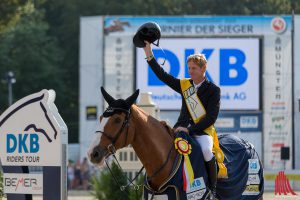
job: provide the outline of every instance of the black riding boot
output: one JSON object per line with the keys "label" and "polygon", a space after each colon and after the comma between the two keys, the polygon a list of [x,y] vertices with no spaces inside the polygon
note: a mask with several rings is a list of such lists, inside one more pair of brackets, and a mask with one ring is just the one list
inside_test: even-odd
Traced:
{"label": "black riding boot", "polygon": [[216,192],[217,176],[217,165],[215,157],[213,157],[210,161],[206,162],[206,164],[208,171],[209,184],[209,188],[211,191],[210,200],[215,200],[216,198]]}

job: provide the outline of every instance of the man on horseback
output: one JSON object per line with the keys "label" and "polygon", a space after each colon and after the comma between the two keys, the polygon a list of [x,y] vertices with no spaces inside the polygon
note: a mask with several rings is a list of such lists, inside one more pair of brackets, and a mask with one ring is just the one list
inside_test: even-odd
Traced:
{"label": "man on horseback", "polygon": [[200,144],[208,172],[209,180],[209,187],[211,191],[211,199],[215,199],[216,194],[217,172],[217,166],[216,159],[213,153],[213,148],[215,154],[218,149],[218,142],[216,132],[213,126],[218,116],[220,108],[220,88],[208,80],[205,75],[207,66],[207,61],[204,54],[195,54],[191,55],[187,58],[188,68],[188,72],[190,76],[190,79],[178,79],[167,73],[163,69],[157,62],[153,55],[151,44],[145,40],[145,45],[144,49],[147,61],[151,68],[158,78],[175,91],[182,95],[182,104],[180,114],[176,124],[174,125],[175,133],[180,132],[184,132],[194,137],[196,141]]}

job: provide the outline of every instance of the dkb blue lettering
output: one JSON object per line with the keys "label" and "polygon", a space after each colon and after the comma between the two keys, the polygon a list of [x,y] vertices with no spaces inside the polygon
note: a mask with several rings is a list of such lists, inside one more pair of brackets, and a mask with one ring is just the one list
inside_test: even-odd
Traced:
{"label": "dkb blue lettering", "polygon": [[39,150],[39,142],[38,144],[39,138],[37,134],[31,134],[30,137],[30,153],[37,153]]}
{"label": "dkb blue lettering", "polygon": [[[245,54],[240,50],[236,49],[220,49],[220,85],[240,85],[244,83],[247,79],[248,74],[247,71],[243,65],[244,65],[246,58]],[[233,77],[230,77],[230,70],[234,70],[237,72],[237,76]],[[237,60],[236,61],[235,63],[230,63],[230,58],[233,57]]]}
{"label": "dkb blue lettering", "polygon": [[26,142],[28,135],[29,134],[19,134],[19,144],[18,153],[22,153],[22,149],[24,149],[24,153],[28,153],[28,148],[27,150]]}
{"label": "dkb blue lettering", "polygon": [[192,188],[196,187],[196,183],[195,180],[192,184]]}
{"label": "dkb blue lettering", "polygon": [[[175,54],[168,50],[164,50],[166,55],[165,56],[161,50],[154,49],[153,52],[154,55],[157,60],[160,58],[163,58],[167,60],[165,61],[169,61],[170,66],[170,70],[169,74],[175,77],[178,77],[180,70],[180,66],[179,61]],[[158,79],[150,67],[148,67],[148,85],[151,86],[161,86],[165,85],[163,82]]]}
{"label": "dkb blue lettering", "polygon": [[200,180],[198,180],[200,179],[196,180],[197,186],[200,186],[201,184]]}
{"label": "dkb blue lettering", "polygon": [[6,139],[7,143],[6,145],[7,149],[7,153],[13,153],[16,149],[17,145],[17,141],[16,137],[12,134],[7,134],[7,141]]}
{"label": "dkb blue lettering", "polygon": [[[39,138],[37,134],[32,133],[32,134],[18,134],[18,137],[15,136],[17,135],[11,134],[7,134],[6,149],[7,153],[11,153],[15,152],[18,147],[18,153],[37,153],[39,150]],[[29,139],[29,152],[26,143],[27,139]],[[27,136],[29,135],[29,137]]]}

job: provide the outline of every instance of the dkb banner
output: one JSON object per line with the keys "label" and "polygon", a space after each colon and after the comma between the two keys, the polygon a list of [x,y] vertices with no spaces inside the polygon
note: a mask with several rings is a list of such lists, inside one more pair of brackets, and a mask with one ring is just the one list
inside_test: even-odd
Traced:
{"label": "dkb banner", "polygon": [[[43,90],[37,93],[29,95],[18,101],[8,108],[0,117],[0,156],[3,167],[4,176],[4,193],[6,193],[9,200],[32,200],[31,194],[43,194],[43,200],[67,200],[66,181],[66,173],[68,132],[67,127],[60,115],[54,103],[56,95],[55,90]],[[30,173],[29,166],[42,166],[42,173]]]}

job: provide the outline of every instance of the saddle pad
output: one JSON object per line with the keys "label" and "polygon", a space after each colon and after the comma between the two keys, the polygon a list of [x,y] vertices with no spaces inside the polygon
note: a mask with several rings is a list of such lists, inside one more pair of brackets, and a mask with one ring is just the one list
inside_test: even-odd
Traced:
{"label": "saddle pad", "polygon": [[229,134],[219,135],[219,140],[220,146],[223,151],[225,155],[224,163],[228,170],[228,179],[218,179],[217,188],[217,195],[220,200],[255,200],[259,199],[263,195],[264,189],[263,168],[258,155],[252,144],[242,139]]}

